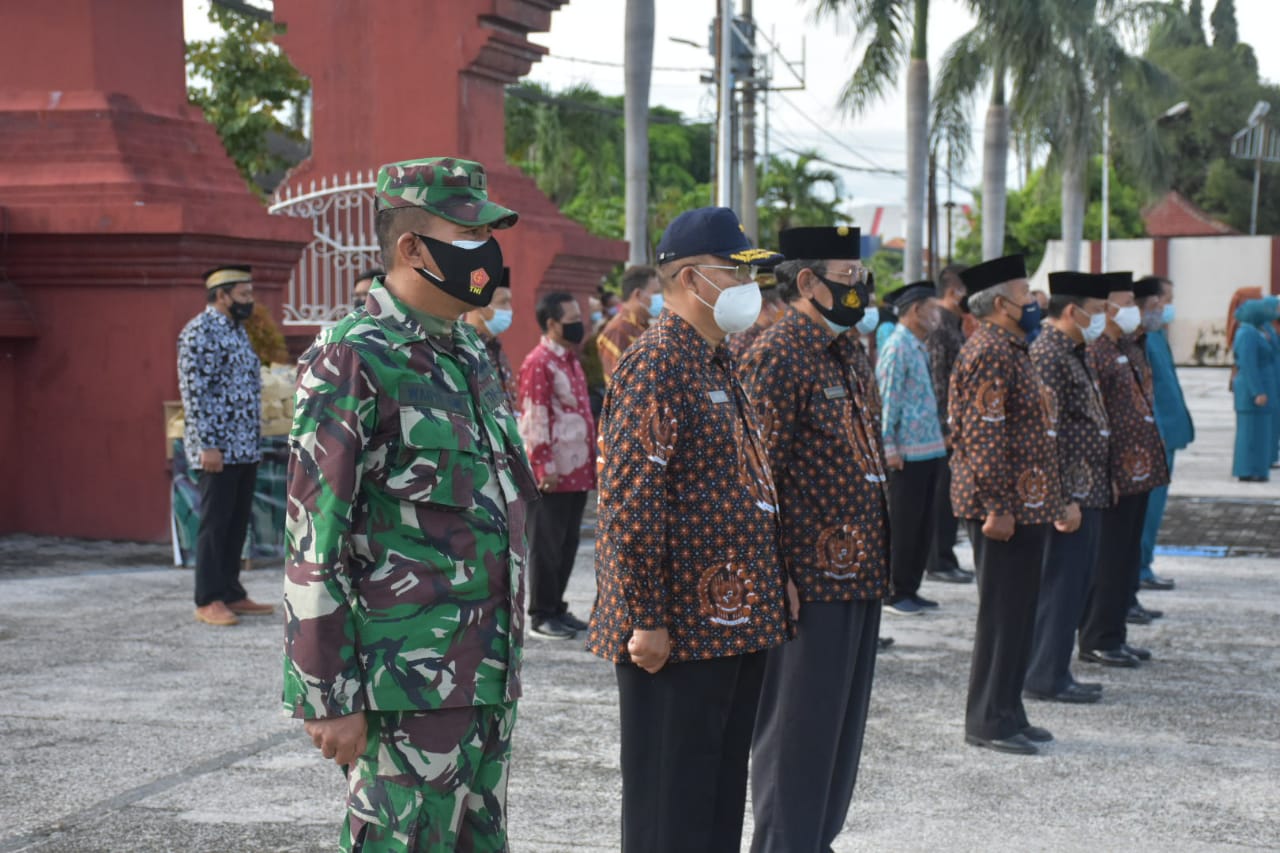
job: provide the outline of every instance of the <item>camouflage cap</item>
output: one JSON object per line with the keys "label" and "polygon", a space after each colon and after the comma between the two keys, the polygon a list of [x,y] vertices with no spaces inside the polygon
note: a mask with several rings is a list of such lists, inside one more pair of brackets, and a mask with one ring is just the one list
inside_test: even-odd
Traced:
{"label": "camouflage cap", "polygon": [[387,164],[381,167],[378,174],[375,195],[377,210],[410,207],[418,207],[452,222],[464,225],[491,225],[495,228],[508,228],[516,223],[518,214],[489,200],[487,190],[487,175],[481,163],[452,157],[434,157]]}

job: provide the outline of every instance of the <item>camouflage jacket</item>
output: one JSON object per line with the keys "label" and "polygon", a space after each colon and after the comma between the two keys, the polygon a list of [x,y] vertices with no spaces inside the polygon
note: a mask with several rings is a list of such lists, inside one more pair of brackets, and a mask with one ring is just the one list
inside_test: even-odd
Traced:
{"label": "camouflage jacket", "polygon": [[300,361],[288,478],[287,556],[284,600],[286,617],[283,705],[294,717],[331,717],[363,710],[404,711],[511,702],[519,697],[523,617],[526,505],[537,493],[504,390],[475,331],[464,323],[442,321],[428,329],[378,281],[370,292],[367,312],[354,312],[322,335]]}

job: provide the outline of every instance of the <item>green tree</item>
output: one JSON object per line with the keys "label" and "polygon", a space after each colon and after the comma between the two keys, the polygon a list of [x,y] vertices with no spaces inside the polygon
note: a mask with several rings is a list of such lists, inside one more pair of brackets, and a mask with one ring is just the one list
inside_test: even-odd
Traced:
{"label": "green tree", "polygon": [[776,245],[777,233],[790,227],[840,224],[843,219],[836,208],[842,199],[842,184],[838,175],[831,169],[820,166],[816,150],[799,153],[795,160],[787,160],[770,155],[768,173],[763,175],[760,182],[761,189],[760,230],[762,245]]}
{"label": "green tree", "polygon": [[[226,150],[247,182],[256,188],[255,179],[287,168],[294,163],[271,147],[273,136],[305,144],[300,124],[300,104],[311,86],[272,40],[284,31],[284,25],[261,20],[217,4],[210,4],[209,18],[223,30],[221,37],[186,44],[190,102],[202,108],[207,119],[214,125]],[[291,114],[293,122],[281,118]]]}
{"label": "green tree", "polygon": [[818,13],[830,16],[849,15],[855,33],[870,33],[862,58],[842,91],[840,103],[856,115],[883,96],[890,86],[896,83],[904,62],[906,66],[907,102],[907,170],[906,275],[914,281],[922,276],[926,187],[929,153],[929,71],[927,48],[929,0],[817,0]]}
{"label": "green tree", "polygon": [[1210,21],[1214,36],[1213,43],[1214,47],[1229,50],[1234,49],[1239,42],[1239,36],[1234,4],[1234,0],[1217,0],[1210,17]]}

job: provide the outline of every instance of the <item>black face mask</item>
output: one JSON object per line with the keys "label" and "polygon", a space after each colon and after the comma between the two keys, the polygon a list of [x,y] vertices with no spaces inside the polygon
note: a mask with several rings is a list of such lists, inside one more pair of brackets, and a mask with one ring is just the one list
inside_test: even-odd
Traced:
{"label": "black face mask", "polygon": [[425,268],[416,268],[417,272],[425,279],[449,295],[475,307],[487,307],[491,301],[495,290],[501,283],[504,264],[501,248],[495,239],[491,238],[475,249],[463,248],[420,234],[415,233],[430,252],[440,269],[443,279]]}
{"label": "black face mask", "polygon": [[230,305],[229,312],[232,319],[238,323],[243,322],[250,318],[253,313],[255,304],[253,301],[247,302],[241,302],[233,300]]}
{"label": "black face mask", "polygon": [[818,279],[828,287],[833,297],[833,306],[829,309],[811,298],[811,302],[821,315],[833,323],[846,327],[853,327],[863,318],[870,294],[868,286],[862,283],[847,286],[816,274]]}
{"label": "black face mask", "polygon": [[585,331],[585,324],[580,320],[574,322],[561,324],[562,334],[566,341],[575,344],[579,343],[584,339]]}

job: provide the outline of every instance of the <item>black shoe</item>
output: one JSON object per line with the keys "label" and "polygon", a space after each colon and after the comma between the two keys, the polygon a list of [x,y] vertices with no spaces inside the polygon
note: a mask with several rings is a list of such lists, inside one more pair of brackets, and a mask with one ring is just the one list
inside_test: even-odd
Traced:
{"label": "black shoe", "polygon": [[568,640],[576,637],[576,631],[565,624],[557,618],[552,618],[532,623],[531,632],[533,634],[546,639],[563,640]]}
{"label": "black shoe", "polygon": [[1073,683],[1056,694],[1046,694],[1028,690],[1024,691],[1024,697],[1044,701],[1049,701],[1072,704],[1090,704],[1098,702],[1101,698],[1101,692],[1084,689]]}
{"label": "black shoe", "polygon": [[1100,664],[1112,667],[1133,668],[1138,666],[1138,659],[1121,649],[1113,650],[1081,650],[1077,656],[1080,661]]}
{"label": "black shoe", "polygon": [[927,576],[930,580],[949,583],[964,584],[971,583],[973,579],[973,575],[956,567],[939,570],[927,572]]}
{"label": "black shoe", "polygon": [[1103,692],[1103,684],[1096,682],[1080,682],[1076,681],[1070,686],[1090,692],[1100,693],[1099,694]]}
{"label": "black shoe", "polygon": [[890,601],[885,608],[887,612],[899,615],[908,615],[915,616],[922,615],[924,610],[912,597],[907,597],[896,601]]}
{"label": "black shoe", "polygon": [[919,607],[927,609],[935,608],[939,607],[938,602],[924,598],[917,594],[913,594],[911,598]]}
{"label": "black shoe", "polygon": [[1149,625],[1153,621],[1153,617],[1139,605],[1135,605],[1129,608],[1126,617],[1127,624],[1142,625]]}
{"label": "black shoe", "polygon": [[883,636],[877,637],[877,645],[878,651],[884,651],[894,645],[895,641],[893,637]]}
{"label": "black shoe", "polygon": [[1121,645],[1121,649],[1126,653],[1141,661],[1149,661],[1152,657],[1152,653],[1145,648],[1132,646],[1126,643]]}
{"label": "black shoe", "polygon": [[1039,751],[1036,745],[1019,732],[1007,739],[989,739],[967,734],[965,740],[967,744],[1009,754],[1034,755]]}
{"label": "black shoe", "polygon": [[562,624],[575,631],[581,631],[588,630],[589,624],[574,615],[572,612],[566,611],[557,617]]}
{"label": "black shoe", "polygon": [[1163,578],[1157,575],[1147,578],[1143,578],[1140,582],[1140,589],[1154,591],[1165,591],[1175,589],[1175,583],[1173,579]]}
{"label": "black shoe", "polygon": [[1136,606],[1140,611],[1152,620],[1163,618],[1164,614],[1162,610],[1146,608],[1139,602]]}
{"label": "black shoe", "polygon": [[1019,733],[1028,740],[1034,743],[1044,743],[1051,742],[1053,738],[1052,734],[1045,728],[1029,725]]}

